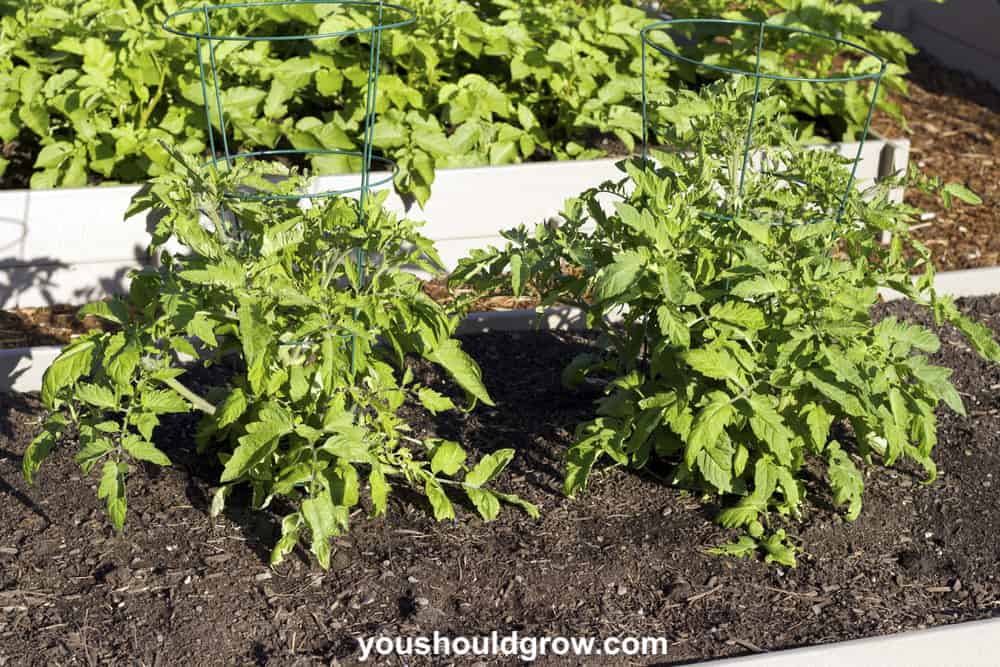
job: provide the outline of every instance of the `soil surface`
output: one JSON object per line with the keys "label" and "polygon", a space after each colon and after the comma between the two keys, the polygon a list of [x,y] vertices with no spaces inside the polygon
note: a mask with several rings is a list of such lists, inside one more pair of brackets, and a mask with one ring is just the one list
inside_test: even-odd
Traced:
{"label": "soil surface", "polygon": [[[434,523],[424,502],[396,492],[385,517],[369,521],[358,511],[350,534],[337,540],[332,570],[324,572],[299,553],[273,572],[265,559],[275,539],[276,517],[247,511],[247,497],[234,494],[223,517],[209,518],[209,497],[219,472],[192,452],[193,418],[175,417],[158,430],[157,443],[175,461],[172,469],[136,468],[129,479],[129,516],[124,534],[115,536],[103,514],[94,477],[82,478],[69,443],[57,450],[29,488],[20,476],[21,456],[44,414],[33,395],[0,396],[0,665],[84,664],[283,665],[359,664],[358,637],[491,634],[665,637],[671,643],[668,657],[616,659],[615,664],[665,664],[856,638],[1000,615],[1000,516],[996,501],[1000,475],[1000,369],[982,361],[947,327],[934,362],[952,367],[970,416],[962,418],[942,409],[936,458],[942,471],[936,483],[924,488],[915,469],[872,469],[866,475],[865,509],[858,521],[847,525],[830,507],[828,493],[816,484],[802,523],[789,528],[805,549],[795,570],[704,553],[732,536],[710,522],[711,508],[649,475],[611,468],[594,475],[588,491],[573,501],[561,496],[561,460],[576,424],[591,415],[593,397],[561,388],[559,372],[572,355],[588,347],[587,337],[546,333],[470,336],[462,343],[482,367],[496,407],[434,418],[415,405],[404,408],[417,433],[457,439],[478,454],[511,446],[519,453],[497,485],[539,505],[541,520],[507,509],[493,523],[484,523],[466,506],[453,523]],[[1000,296],[959,301],[962,308],[1000,331]],[[420,381],[450,391],[441,373],[430,365],[414,365]],[[896,302],[876,309],[927,323],[925,317]],[[473,664],[475,660],[426,662],[380,658],[372,664]],[[555,664],[609,664],[607,658],[580,659]],[[197,371],[187,379],[197,391],[202,381]]]}
{"label": "soil surface", "polygon": [[934,219],[918,223],[913,229],[915,236],[931,248],[935,262],[940,271],[1000,265],[1000,91],[966,73],[948,69],[924,56],[910,58],[910,97],[895,96],[893,101],[900,105],[910,128],[908,132],[882,113],[873,120],[873,128],[887,138],[905,136],[911,140],[911,160],[926,174],[939,177],[946,182],[958,182],[970,188],[983,199],[983,205],[971,206],[958,202],[949,210],[944,209],[937,199],[911,190],[906,197],[908,203],[935,214]]}

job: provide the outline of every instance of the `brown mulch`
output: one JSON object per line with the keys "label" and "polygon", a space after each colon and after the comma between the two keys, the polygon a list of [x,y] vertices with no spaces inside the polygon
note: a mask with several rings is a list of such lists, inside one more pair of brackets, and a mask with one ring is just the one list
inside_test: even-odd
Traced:
{"label": "brown mulch", "polygon": [[926,174],[939,177],[946,182],[958,182],[970,188],[984,200],[981,206],[971,206],[956,202],[951,210],[945,210],[936,198],[910,191],[906,202],[935,214],[932,220],[918,223],[913,234],[931,248],[936,264],[941,271],[1000,265],[1000,91],[968,74],[946,68],[926,57],[911,58],[910,98],[896,97],[908,122],[910,132],[905,132],[892,120],[880,113],[873,122],[873,127],[884,136],[895,137],[908,136],[912,145],[911,160]]}
{"label": "brown mulch", "polygon": [[97,328],[106,328],[109,324],[89,315],[82,320],[76,316],[80,306],[56,305],[50,307],[28,308],[0,311],[0,349],[48,345],[63,345],[69,342],[72,338]]}
{"label": "brown mulch", "polygon": [[[562,459],[575,425],[593,413],[593,394],[574,393],[560,386],[560,371],[572,355],[588,349],[589,339],[564,333],[494,334],[463,339],[463,347],[477,360],[496,407],[433,417],[414,404],[403,409],[416,435],[458,439],[476,455],[509,446],[518,454],[497,485],[539,505],[543,516],[538,522],[514,510],[487,524],[463,506],[454,522],[434,523],[424,501],[394,493],[387,516],[370,521],[358,511],[350,533],[336,540],[332,571],[323,572],[301,552],[273,572],[264,561],[276,538],[276,518],[271,512],[250,512],[246,493],[232,495],[224,515],[212,520],[207,510],[220,468],[193,451],[195,420],[185,415],[166,419],[155,440],[175,463],[168,469],[137,466],[129,478],[129,518],[124,535],[113,534],[97,500],[95,476],[83,476],[72,458],[77,443],[65,442],[29,487],[20,476],[21,458],[44,413],[32,395],[0,396],[0,664],[359,665],[358,637],[476,636],[517,631],[521,636],[666,637],[671,647],[667,657],[615,659],[615,665],[665,664],[879,635],[1000,615],[1000,517],[995,496],[1000,474],[1000,370],[972,354],[952,329],[945,329],[934,362],[953,367],[970,416],[940,411],[937,482],[924,487],[916,470],[872,468],[866,476],[865,509],[856,523],[844,523],[829,505],[829,493],[814,480],[802,521],[788,528],[804,548],[797,570],[705,554],[731,535],[711,522],[711,507],[649,475],[608,468],[594,475],[588,490],[572,501],[560,494]],[[1000,296],[958,302],[1000,334]],[[414,368],[418,381],[450,393],[453,389],[436,368],[419,362]],[[371,664],[474,664],[474,661],[398,657]],[[903,302],[879,307],[880,312],[926,321]],[[192,373],[184,380],[201,392],[212,379]],[[605,657],[542,664],[608,665]],[[482,664],[514,664],[487,657]]]}

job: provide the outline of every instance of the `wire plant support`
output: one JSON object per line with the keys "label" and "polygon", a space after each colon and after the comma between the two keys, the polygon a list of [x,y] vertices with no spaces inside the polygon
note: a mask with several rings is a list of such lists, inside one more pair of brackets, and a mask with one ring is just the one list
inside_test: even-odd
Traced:
{"label": "wire plant support", "polygon": [[[858,146],[851,165],[850,176],[833,219],[836,224],[840,222],[857,179],[857,173],[877,102],[882,79],[888,67],[887,61],[865,46],[840,38],[777,23],[723,19],[688,18],[664,20],[645,27],[641,32],[641,47],[642,159],[644,163],[649,159],[651,135],[651,95],[648,72],[652,58],[658,55],[668,58],[678,66],[693,72],[697,82],[707,82],[729,77],[750,77],[753,81],[753,97],[749,111],[740,163],[735,209],[720,216],[704,212],[705,217],[730,219],[740,215],[747,175],[753,164],[752,148],[763,82],[825,86],[869,85],[871,91],[863,126],[858,137]],[[816,76],[795,75],[795,62],[775,62],[774,54],[788,51],[781,49],[768,51],[768,45],[783,40],[812,40],[837,56],[843,64],[862,60],[868,72],[834,71]],[[746,67],[738,66],[741,61],[734,57],[737,66],[690,57],[683,52],[683,45],[694,43],[701,45],[713,39],[716,45],[755,44],[753,51],[745,57]],[[808,220],[796,224],[811,224],[820,220]]]}
{"label": "wire plant support", "polygon": [[[224,198],[258,202],[316,200],[355,194],[359,200],[359,227],[365,224],[366,206],[373,189],[391,183],[398,169],[392,160],[372,154],[383,35],[384,31],[402,28],[416,22],[416,12],[404,6],[379,0],[265,0],[226,4],[205,4],[177,11],[166,17],[161,26],[164,31],[195,41],[198,69],[211,157],[204,167],[214,169],[229,168],[244,160],[302,159],[311,156],[335,156],[360,160],[359,184],[350,187],[314,192],[274,193],[242,189],[224,192]],[[216,56],[220,46],[226,43],[291,42],[315,42],[321,40],[340,40],[351,37],[368,41],[368,54],[365,109],[360,151],[328,149],[279,149],[233,152],[227,131],[226,113],[221,76],[221,58]],[[369,24],[343,29],[300,34],[230,34],[225,31],[227,26],[288,9],[299,10],[310,7],[319,13],[342,11],[363,12]],[[365,287],[367,257],[359,247],[355,251],[361,290]],[[357,365],[357,342],[354,334],[346,334],[341,337],[350,340],[352,376]],[[373,165],[388,174],[372,181]],[[294,348],[304,343],[283,343]]]}

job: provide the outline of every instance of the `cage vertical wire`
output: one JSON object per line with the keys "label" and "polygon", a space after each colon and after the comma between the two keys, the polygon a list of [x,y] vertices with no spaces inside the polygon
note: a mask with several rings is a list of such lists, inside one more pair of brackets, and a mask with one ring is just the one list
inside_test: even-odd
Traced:
{"label": "cage vertical wire", "polygon": [[[402,28],[415,23],[416,15],[412,9],[382,0],[263,0],[225,4],[206,4],[177,11],[166,17],[161,26],[165,31],[194,41],[211,159],[204,166],[215,169],[232,167],[242,160],[267,160],[329,156],[360,159],[361,167],[358,185],[315,192],[273,193],[237,190],[223,193],[224,198],[261,202],[311,200],[356,195],[359,200],[359,227],[365,224],[366,209],[372,190],[392,182],[397,172],[395,162],[373,154],[373,139],[382,51],[382,36],[385,31]],[[350,37],[368,40],[368,65],[365,92],[365,109],[360,151],[333,149],[271,149],[234,153],[230,145],[217,50],[222,43],[295,42],[315,42],[321,40],[338,40]],[[353,10],[363,12],[369,17],[370,25],[337,30],[298,34],[226,34],[213,30],[213,19],[249,19],[252,15],[266,16],[268,11],[312,7],[319,11]],[[354,250],[359,274],[360,291],[365,288],[367,259],[361,247]],[[357,365],[357,342],[354,334],[347,334],[351,347],[351,371],[353,375]],[[372,181],[372,165],[377,165],[388,175]],[[213,122],[213,105],[216,118]]]}
{"label": "cage vertical wire", "polygon": [[[888,66],[886,60],[865,46],[840,38],[782,24],[757,21],[697,18],[664,20],[650,25],[641,30],[642,161],[646,163],[649,157],[651,135],[650,128],[650,96],[648,71],[650,59],[655,53],[679,64],[689,66],[706,82],[726,77],[753,77],[754,89],[743,148],[736,201],[741,202],[747,174],[751,164],[751,152],[763,81],[830,86],[870,83],[870,94],[863,126],[858,137],[858,147],[851,163],[850,175],[834,217],[835,224],[841,221],[857,179],[858,168],[868,136],[882,81]],[[769,35],[773,38],[798,36],[817,40],[848,55],[874,59],[872,71],[860,73],[833,73],[823,76],[800,76],[790,73],[767,71],[764,66],[765,40]],[[685,54],[675,46],[674,34],[681,37],[700,30],[704,32],[696,38],[714,37],[742,30],[752,31],[749,37],[755,44],[752,69],[743,69],[711,62]],[[657,35],[666,35],[669,47],[655,42]],[[740,215],[738,209],[728,213],[729,217]]]}

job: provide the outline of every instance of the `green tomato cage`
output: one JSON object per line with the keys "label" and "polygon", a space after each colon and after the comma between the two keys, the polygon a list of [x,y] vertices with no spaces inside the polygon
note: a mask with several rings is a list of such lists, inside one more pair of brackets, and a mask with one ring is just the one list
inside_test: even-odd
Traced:
{"label": "green tomato cage", "polygon": [[[753,83],[753,98],[744,120],[746,127],[740,162],[735,209],[715,213],[703,212],[704,217],[729,220],[747,211],[740,211],[747,176],[754,168],[752,150],[763,87],[777,95],[791,87],[824,87],[823,93],[847,99],[850,86],[866,92],[867,102],[862,129],[859,134],[857,151],[850,166],[850,175],[837,209],[791,225],[811,224],[831,219],[840,222],[857,179],[857,173],[878,99],[881,82],[888,66],[886,60],[867,47],[844,39],[777,23],[722,19],[671,19],[649,25],[641,31],[642,83],[642,158],[645,163],[658,128],[652,119],[655,91],[650,90],[648,71],[660,64],[655,60],[661,56],[669,59],[683,78],[696,86],[729,78],[750,77]],[[806,59],[799,61],[780,54],[822,54],[822,67]],[[761,172],[792,183],[795,179],[771,172]],[[813,69],[829,69],[824,72],[807,71]],[[788,223],[770,222],[774,225]]]}
{"label": "green tomato cage", "polygon": [[[367,205],[372,189],[392,182],[398,169],[393,161],[372,154],[383,32],[407,26],[415,22],[415,12],[407,7],[378,0],[266,0],[262,1],[192,7],[172,13],[163,21],[162,29],[175,35],[194,40],[211,157],[204,168],[227,169],[245,160],[303,159],[313,157],[334,157],[360,161],[360,182],[350,187],[319,192],[271,193],[245,188],[225,192],[223,197],[247,201],[294,201],[356,195],[359,199],[359,224],[364,225]],[[338,40],[353,39],[364,45],[367,41],[368,64],[365,88],[365,112],[359,151],[324,149],[282,149],[234,152],[227,131],[227,116],[221,76],[224,60],[217,52],[232,43],[313,43],[323,40]],[[323,18],[316,33],[297,34],[281,32],[282,19],[288,20],[286,12],[299,12],[311,9],[316,18]],[[230,34],[240,26],[255,25],[273,26],[273,34]],[[366,256],[361,248],[355,251],[361,286],[365,284]],[[350,341],[352,375],[357,367],[357,348],[355,335],[346,334],[339,337]],[[304,342],[288,342],[281,345],[291,354],[301,353]],[[372,182],[373,165],[389,174]]]}

